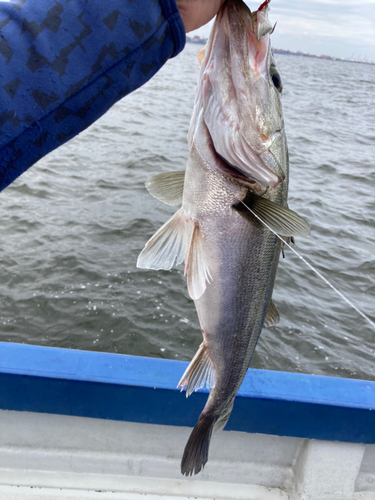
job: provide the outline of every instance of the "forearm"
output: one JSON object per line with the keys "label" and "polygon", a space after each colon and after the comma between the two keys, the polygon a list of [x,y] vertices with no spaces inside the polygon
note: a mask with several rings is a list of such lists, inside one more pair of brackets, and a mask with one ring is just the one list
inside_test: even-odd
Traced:
{"label": "forearm", "polygon": [[131,2],[120,0],[20,0],[16,3],[0,2],[0,24],[1,28],[0,51],[0,190],[4,188],[37,160],[76,135],[100,117],[117,101],[149,80],[167,60],[182,50],[185,42],[184,28],[174,0],[138,0]]}

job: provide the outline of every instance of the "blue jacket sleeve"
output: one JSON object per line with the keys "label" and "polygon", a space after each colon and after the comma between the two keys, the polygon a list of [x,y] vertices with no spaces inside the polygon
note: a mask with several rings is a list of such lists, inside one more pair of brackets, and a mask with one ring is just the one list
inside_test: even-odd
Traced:
{"label": "blue jacket sleeve", "polygon": [[174,0],[18,0],[0,3],[0,191],[43,156],[64,143],[86,128],[106,112],[117,101],[149,80],[169,58],[178,54],[185,46],[185,31]]}

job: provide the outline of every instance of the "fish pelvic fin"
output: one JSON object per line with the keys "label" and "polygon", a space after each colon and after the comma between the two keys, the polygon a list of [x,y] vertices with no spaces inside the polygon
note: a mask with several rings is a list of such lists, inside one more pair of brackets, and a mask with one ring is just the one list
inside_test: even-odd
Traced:
{"label": "fish pelvic fin", "polygon": [[183,475],[190,476],[194,474],[198,474],[204,467],[208,459],[209,447],[212,434],[216,420],[216,417],[212,416],[206,416],[202,414],[201,415],[189,438],[185,448],[181,463],[181,472]]}
{"label": "fish pelvic fin", "polygon": [[187,275],[187,284],[190,297],[194,300],[199,299],[204,292],[211,279],[203,248],[203,238],[199,224],[195,222],[180,209],[176,212],[174,216],[162,226],[146,244],[139,256],[137,262],[137,267],[141,268],[158,270],[162,269],[167,270],[171,269],[174,264],[178,265],[185,261],[185,275]]}
{"label": "fish pelvic fin", "polygon": [[253,224],[259,224],[259,222],[252,212],[256,214],[259,219],[279,235],[288,237],[297,236],[305,237],[310,235],[310,227],[306,220],[293,211],[286,207],[277,204],[267,199],[257,195],[249,191],[245,199],[234,204],[233,207],[240,215]]}
{"label": "fish pelvic fin", "polygon": [[277,325],[280,321],[280,317],[275,305],[274,301],[271,299],[266,315],[264,323],[263,328],[265,328]]}
{"label": "fish pelvic fin", "polygon": [[154,176],[146,183],[146,187],[152,196],[168,205],[174,206],[182,204],[183,191],[184,185],[185,171],[176,171],[174,172],[170,172],[159,174]]}
{"label": "fish pelvic fin", "polygon": [[216,381],[214,372],[211,360],[208,355],[207,348],[203,342],[185,371],[177,387],[181,387],[181,392],[186,385],[186,397],[190,396],[193,392],[203,388],[206,382],[207,389],[214,388]]}
{"label": "fish pelvic fin", "polygon": [[199,299],[203,294],[208,284],[212,280],[203,248],[203,236],[199,224],[194,221],[194,229],[193,229],[190,243],[186,259],[185,274],[187,277],[187,281],[188,293],[193,300]]}
{"label": "fish pelvic fin", "polygon": [[137,268],[153,269],[157,270],[162,269],[167,270],[171,269],[174,264],[181,264],[185,259],[194,228],[194,224],[189,217],[185,217],[181,209],[175,213],[173,217],[166,222],[154,235],[146,244],[138,258],[137,263]]}

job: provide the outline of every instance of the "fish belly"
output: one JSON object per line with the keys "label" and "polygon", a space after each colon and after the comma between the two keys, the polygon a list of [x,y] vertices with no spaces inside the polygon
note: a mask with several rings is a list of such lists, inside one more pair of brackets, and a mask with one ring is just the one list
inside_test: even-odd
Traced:
{"label": "fish belly", "polygon": [[199,224],[203,242],[203,252],[211,278],[203,295],[195,303],[207,352],[212,363],[216,382],[204,410],[212,409],[216,415],[226,412],[239,388],[248,367],[261,331],[270,300],[279,256],[280,246],[277,237],[258,223],[250,224],[233,209],[233,204],[244,198],[247,192],[246,188],[207,165],[193,146],[185,176],[184,202],[182,208],[191,218]]}
{"label": "fish belly", "polygon": [[207,261],[212,278],[205,292],[195,303],[205,343],[214,368],[216,383],[205,409],[212,409],[217,415],[227,411],[241,384],[250,362],[263,326],[265,317],[271,298],[279,254],[279,245],[274,235],[266,233],[263,228],[251,226],[233,211],[227,218],[226,231],[221,220],[221,231],[217,231],[217,227],[212,219],[204,225],[203,234],[210,234],[204,242],[207,247],[207,253],[216,257]]}

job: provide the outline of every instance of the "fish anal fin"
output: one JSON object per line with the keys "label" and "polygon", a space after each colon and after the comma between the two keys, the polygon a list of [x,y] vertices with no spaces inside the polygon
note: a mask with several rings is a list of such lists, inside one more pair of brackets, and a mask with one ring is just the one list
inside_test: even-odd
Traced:
{"label": "fish anal fin", "polygon": [[173,206],[182,204],[182,200],[184,184],[185,172],[183,171],[177,171],[173,172],[169,172],[160,174],[154,176],[146,183],[146,187],[152,196],[166,204]]}
{"label": "fish anal fin", "polygon": [[167,270],[171,269],[174,264],[181,264],[185,259],[194,226],[192,221],[184,215],[181,209],[175,213],[173,217],[166,222],[154,235],[146,244],[139,256],[137,262],[137,268],[153,269],[157,270],[162,269]]}
{"label": "fish anal fin", "polygon": [[280,317],[275,305],[274,301],[271,299],[266,315],[263,327],[265,328],[277,325],[280,321]]}
{"label": "fish anal fin", "polygon": [[275,232],[281,236],[291,237],[296,236],[306,237],[310,235],[310,226],[306,221],[295,212],[286,207],[277,204],[263,197],[257,195],[249,191],[245,199],[236,203],[233,207],[240,215],[253,224],[259,224],[259,219],[263,224],[267,225]]}
{"label": "fish anal fin", "polygon": [[194,300],[199,299],[204,292],[211,279],[203,248],[203,238],[199,224],[195,221],[186,261],[185,272],[187,276],[187,284],[190,297]]}
{"label": "fish anal fin", "polygon": [[181,392],[186,385],[186,397],[190,396],[195,391],[201,389],[204,385],[206,383],[207,388],[211,388],[215,387],[215,375],[212,364],[208,354],[204,341],[200,346],[197,352],[188,366],[177,386],[177,387],[181,387]]}

